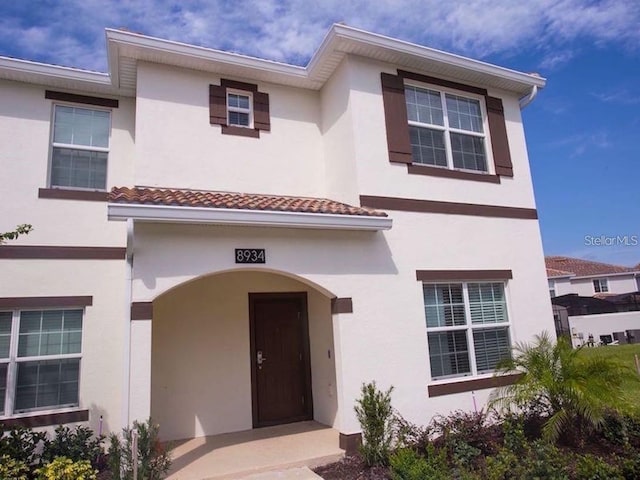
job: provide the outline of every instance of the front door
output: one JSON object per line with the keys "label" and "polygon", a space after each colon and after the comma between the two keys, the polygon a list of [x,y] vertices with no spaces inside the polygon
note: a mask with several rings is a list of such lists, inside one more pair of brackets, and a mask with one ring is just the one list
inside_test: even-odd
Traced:
{"label": "front door", "polygon": [[312,406],[310,372],[308,327],[306,301],[306,293],[276,293],[271,294],[249,294],[251,334],[252,393],[253,427],[260,427],[312,419]]}

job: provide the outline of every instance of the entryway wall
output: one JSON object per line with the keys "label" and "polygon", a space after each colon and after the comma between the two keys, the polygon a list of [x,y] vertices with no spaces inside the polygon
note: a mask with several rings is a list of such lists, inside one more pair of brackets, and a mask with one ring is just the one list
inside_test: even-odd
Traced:
{"label": "entryway wall", "polygon": [[249,271],[238,271],[207,276],[180,286],[155,299],[152,330],[151,417],[160,424],[161,437],[166,440],[198,437],[252,429],[251,398],[250,345],[248,294],[272,292],[307,292],[314,415],[315,421],[335,427],[337,420],[337,402],[331,306],[329,298],[306,284],[286,276],[273,273]]}

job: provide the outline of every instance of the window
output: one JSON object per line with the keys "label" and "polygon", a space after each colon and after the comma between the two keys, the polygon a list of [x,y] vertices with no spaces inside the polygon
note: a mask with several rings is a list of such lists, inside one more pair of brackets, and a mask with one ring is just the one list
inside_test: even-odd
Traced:
{"label": "window", "polygon": [[252,127],[252,108],[251,110],[252,100],[250,94],[244,94],[239,92],[227,91],[228,126]]}
{"label": "window", "polygon": [[548,285],[550,297],[552,298],[556,297],[555,282],[554,280],[548,280]]}
{"label": "window", "polygon": [[609,292],[608,285],[608,280],[605,278],[601,279],[594,279],[593,282],[595,293],[605,293]]}
{"label": "window", "polygon": [[27,310],[8,312],[0,312],[0,415],[9,416],[13,414],[64,407],[71,407],[79,405],[79,382],[83,309],[61,309],[59,310]]}
{"label": "window", "polygon": [[417,163],[454,169],[488,172],[483,115],[479,99],[463,97],[455,94],[407,85],[405,89],[405,97],[413,161]]}
{"label": "window", "polygon": [[95,190],[106,190],[107,163],[109,148],[110,124],[110,112],[106,110],[91,109],[64,105],[54,105],[54,113],[52,139],[51,166],[50,183],[51,187]]}
{"label": "window", "polygon": [[269,100],[269,94],[258,91],[258,85],[227,79],[220,79],[220,85],[209,85],[209,122],[213,125],[220,125],[222,134],[256,138],[260,138],[260,131],[270,132],[271,128]]}
{"label": "window", "polygon": [[492,372],[500,361],[510,356],[509,324],[504,287],[504,283],[477,283],[423,284],[423,292],[432,380],[480,374]]}

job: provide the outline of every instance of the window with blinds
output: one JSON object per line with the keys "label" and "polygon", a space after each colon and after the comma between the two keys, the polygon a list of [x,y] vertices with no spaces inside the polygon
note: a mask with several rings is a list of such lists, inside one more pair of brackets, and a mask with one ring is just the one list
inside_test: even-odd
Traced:
{"label": "window with blinds", "polygon": [[59,310],[31,310],[8,312],[0,312],[0,400],[1,414],[7,416],[17,413],[77,406],[79,402],[79,381],[82,341],[82,332],[83,310],[79,309]]}
{"label": "window with blinds", "polygon": [[428,345],[432,380],[488,373],[494,370],[500,361],[509,357],[511,349],[509,333],[509,322],[505,295],[504,282],[490,282],[468,283],[462,282],[450,284],[423,284],[423,292],[428,339]]}

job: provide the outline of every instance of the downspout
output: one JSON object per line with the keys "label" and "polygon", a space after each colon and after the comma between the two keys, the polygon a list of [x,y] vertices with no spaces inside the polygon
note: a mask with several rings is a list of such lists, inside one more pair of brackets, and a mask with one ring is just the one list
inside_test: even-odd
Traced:
{"label": "downspout", "polygon": [[519,105],[521,110],[522,110],[527,106],[534,100],[537,95],[538,91],[538,88],[535,84],[532,88],[530,93],[519,99]]}
{"label": "downspout", "polygon": [[131,314],[132,292],[133,268],[133,240],[134,228],[133,219],[129,218],[127,222],[126,266],[125,281],[125,306],[124,343],[123,389],[122,398],[122,417],[121,422],[123,428],[129,426],[130,403],[130,378],[131,356]]}

